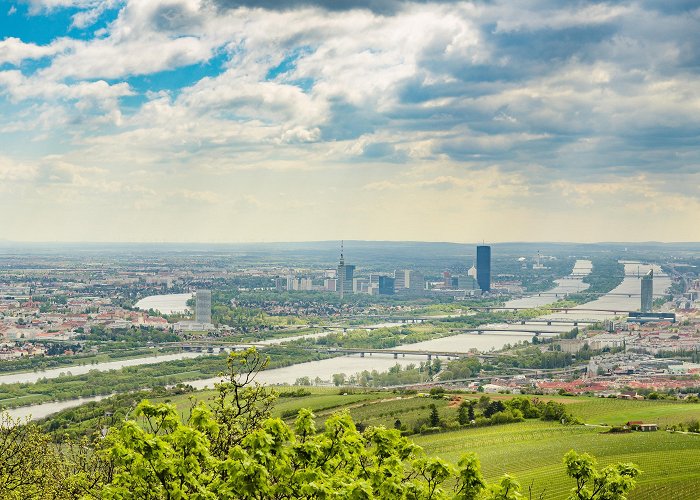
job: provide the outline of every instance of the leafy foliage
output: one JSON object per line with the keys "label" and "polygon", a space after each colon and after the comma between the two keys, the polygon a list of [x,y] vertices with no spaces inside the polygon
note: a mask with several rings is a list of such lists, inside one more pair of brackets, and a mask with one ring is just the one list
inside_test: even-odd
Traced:
{"label": "leafy foliage", "polygon": [[635,479],[641,472],[634,464],[622,463],[610,465],[600,470],[596,470],[596,460],[587,453],[579,454],[571,450],[564,457],[564,464],[568,475],[576,480],[576,486],[569,497],[570,500],[626,500],[626,494],[634,487]]}

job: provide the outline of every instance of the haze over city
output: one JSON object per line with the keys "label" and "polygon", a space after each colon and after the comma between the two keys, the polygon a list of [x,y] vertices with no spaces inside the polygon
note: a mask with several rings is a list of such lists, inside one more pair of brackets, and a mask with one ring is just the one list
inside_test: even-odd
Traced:
{"label": "haze over city", "polygon": [[691,241],[700,239],[699,60],[697,1],[557,2],[545,0],[480,2],[371,0],[331,1],[181,0],[154,1],[32,0],[2,2],[0,10],[0,239],[27,241],[239,242],[348,239],[449,241]]}

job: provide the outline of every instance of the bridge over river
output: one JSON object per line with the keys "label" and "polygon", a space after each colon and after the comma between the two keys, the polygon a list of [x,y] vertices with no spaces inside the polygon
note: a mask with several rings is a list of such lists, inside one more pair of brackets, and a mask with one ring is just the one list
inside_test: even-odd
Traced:
{"label": "bridge over river", "polygon": [[[358,354],[362,357],[375,354],[392,355],[395,359],[407,356],[417,356],[426,357],[429,361],[433,358],[445,358],[450,359],[454,358],[473,357],[488,359],[497,357],[495,355],[470,352],[412,349],[407,346],[399,348],[358,348],[336,347],[305,346],[296,348],[320,353],[353,355]],[[270,348],[270,344],[250,343],[241,343],[206,341],[193,341],[191,342],[172,342],[160,344],[169,347],[178,347],[185,351],[196,352],[238,351],[253,347],[263,350]],[[273,347],[285,347],[282,345],[276,345]]]}
{"label": "bridge over river", "polygon": [[[597,312],[612,313],[616,315],[627,314],[631,312],[636,312],[630,310],[621,308],[619,309],[607,309],[587,308],[575,306],[569,307],[562,307],[550,308],[545,306],[541,308],[553,312],[561,312],[565,313],[574,312]],[[514,312],[532,310],[532,307],[519,307],[497,306],[471,306],[469,309],[477,311],[484,311],[488,312],[495,311],[510,311]]]}

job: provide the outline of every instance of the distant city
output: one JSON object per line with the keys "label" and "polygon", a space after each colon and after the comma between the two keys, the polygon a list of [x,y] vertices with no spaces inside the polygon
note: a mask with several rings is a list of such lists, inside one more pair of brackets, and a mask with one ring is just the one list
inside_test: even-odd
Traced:
{"label": "distant city", "polygon": [[356,265],[346,263],[341,243],[340,259],[337,268],[323,271],[323,276],[301,276],[291,273],[287,276],[275,278],[275,290],[280,291],[317,291],[336,292],[342,298],[347,295],[352,294],[419,296],[432,293],[450,295],[456,298],[474,297],[491,291],[491,259],[489,246],[477,246],[476,255],[471,267],[464,275],[454,275],[449,271],[443,271],[441,281],[428,281],[422,272],[411,269],[397,269],[390,274],[372,273],[364,277],[355,277]]}

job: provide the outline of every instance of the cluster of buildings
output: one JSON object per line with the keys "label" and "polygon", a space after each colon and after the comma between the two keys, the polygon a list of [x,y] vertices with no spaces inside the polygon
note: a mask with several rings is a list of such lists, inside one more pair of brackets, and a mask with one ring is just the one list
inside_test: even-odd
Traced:
{"label": "cluster of buildings", "polygon": [[0,358],[10,358],[42,354],[40,347],[31,348],[19,345],[20,341],[67,341],[81,333],[89,333],[92,328],[99,327],[107,329],[146,328],[150,327],[163,330],[171,328],[166,319],[140,311],[128,310],[110,303],[109,299],[92,297],[76,297],[67,301],[67,303],[47,310],[45,303],[30,300],[0,299]]}
{"label": "cluster of buildings", "polygon": [[212,320],[211,291],[204,289],[200,289],[195,292],[195,321],[181,321],[174,324],[173,329],[174,332],[211,331],[215,330]]}
{"label": "cluster of buildings", "polygon": [[476,247],[476,261],[466,275],[453,275],[447,271],[443,273],[443,281],[429,282],[422,272],[411,269],[399,269],[390,274],[372,273],[366,276],[356,276],[356,266],[345,262],[342,246],[338,268],[324,271],[322,281],[308,276],[298,276],[291,274],[275,279],[275,289],[279,291],[318,291],[335,292],[342,298],[348,295],[362,293],[372,295],[393,295],[416,296],[448,292],[457,296],[478,295],[491,292],[491,246],[481,245]]}

